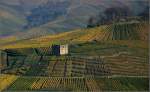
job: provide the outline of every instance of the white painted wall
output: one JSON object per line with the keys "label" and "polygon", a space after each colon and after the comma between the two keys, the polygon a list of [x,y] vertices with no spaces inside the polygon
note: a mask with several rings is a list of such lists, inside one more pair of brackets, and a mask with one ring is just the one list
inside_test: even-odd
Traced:
{"label": "white painted wall", "polygon": [[60,55],[67,55],[69,53],[68,49],[68,45],[60,45]]}

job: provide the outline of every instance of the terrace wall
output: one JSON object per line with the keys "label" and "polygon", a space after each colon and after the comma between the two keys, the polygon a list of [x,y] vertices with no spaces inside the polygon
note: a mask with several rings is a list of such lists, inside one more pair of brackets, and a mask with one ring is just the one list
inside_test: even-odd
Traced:
{"label": "terrace wall", "polygon": [[3,51],[0,51],[0,73],[1,71],[1,70],[7,67],[8,65],[7,57],[7,53]]}

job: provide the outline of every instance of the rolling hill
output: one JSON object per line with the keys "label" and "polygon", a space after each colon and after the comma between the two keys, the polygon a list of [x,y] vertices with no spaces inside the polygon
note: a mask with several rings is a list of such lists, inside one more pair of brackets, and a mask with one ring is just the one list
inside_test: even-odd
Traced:
{"label": "rolling hill", "polygon": [[[87,22],[89,18],[89,17],[94,16],[98,14],[102,14],[103,16],[103,12],[108,8],[115,7],[122,7],[129,10],[132,14],[133,16],[138,15],[138,14],[143,12],[146,6],[147,7],[148,5],[147,0],[143,1],[123,1],[119,0],[111,1],[103,0],[99,1],[95,0],[89,1],[91,0],[74,0],[68,1],[64,0],[29,0],[1,0],[0,2],[0,6],[1,12],[3,11],[10,13],[7,15],[12,15],[14,16],[13,21],[11,18],[7,18],[7,20],[2,17],[0,18],[2,22],[0,24],[2,31],[0,31],[0,35],[3,36],[8,35],[8,36],[12,35],[18,37],[18,39],[22,39],[33,38],[47,35],[51,34],[55,34],[69,31],[81,28],[85,28],[87,26]],[[65,2],[65,4],[60,5],[57,6],[60,7],[65,7],[65,8],[62,8],[62,14],[61,12],[57,13],[57,11],[60,11],[60,8],[53,8],[49,9],[52,3],[48,4],[46,3],[49,1],[49,2],[53,1],[54,3]],[[24,27],[23,26],[27,24],[26,22],[28,22],[28,24],[32,24],[34,22],[32,21],[28,21],[27,19],[30,15],[31,20],[35,19],[35,23],[39,23],[39,24],[28,29],[24,29]],[[56,17],[53,21],[48,19],[52,19],[48,17],[54,17],[48,14],[52,12],[56,12],[57,18],[54,13],[55,18]],[[34,15],[37,15],[37,18],[34,17]],[[67,7],[64,6],[66,5],[66,4],[68,2]],[[42,16],[47,16],[47,20],[45,17]],[[19,25],[17,21],[21,21],[19,23]],[[40,12],[44,12],[42,13],[40,15]],[[37,19],[42,18],[39,20]],[[3,22],[6,21],[7,23]],[[5,7],[5,9],[2,8]]]}
{"label": "rolling hill", "polygon": [[16,11],[10,8],[6,7],[2,5],[0,5],[0,38],[14,34],[18,32],[21,32],[22,27],[26,21],[23,16]]}
{"label": "rolling hill", "polygon": [[110,25],[106,25],[98,27],[92,28],[80,29],[68,32],[61,33],[54,35],[45,36],[37,38],[25,40],[15,41],[10,43],[4,44],[1,45],[1,48],[23,48],[44,47],[48,47],[53,44],[63,44],[67,43],[72,44],[78,43],[93,42],[99,41],[106,42],[113,42],[118,41],[122,42],[127,41],[126,45],[133,41],[142,41],[147,43],[148,37],[148,24],[146,23],[120,23],[118,24]]}

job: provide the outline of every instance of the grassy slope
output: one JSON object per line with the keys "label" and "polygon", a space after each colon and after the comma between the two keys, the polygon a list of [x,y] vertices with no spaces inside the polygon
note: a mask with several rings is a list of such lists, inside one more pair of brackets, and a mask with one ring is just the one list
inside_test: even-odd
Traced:
{"label": "grassy slope", "polygon": [[18,39],[14,36],[9,36],[11,37],[1,38],[0,40],[0,44],[3,44],[15,41]]}
{"label": "grassy slope", "polygon": [[106,25],[94,28],[86,29],[81,29],[68,32],[61,33],[59,34],[46,36],[38,38],[27,40],[23,40],[15,42],[12,42],[10,45],[9,43],[6,45],[1,46],[0,48],[4,49],[7,48],[26,48],[41,47],[45,47],[49,46],[53,44],[60,44],[68,43],[73,44],[78,43],[82,43],[94,41],[100,41],[114,43],[124,45],[124,44],[127,45],[134,47],[142,47],[147,48],[148,46],[148,24],[144,23],[129,23],[125,24],[116,24],[115,26],[113,25]]}
{"label": "grassy slope", "polygon": [[0,82],[1,80],[0,85],[0,91],[4,90],[5,89],[14,82],[17,78],[16,76],[12,75],[7,75],[1,74],[0,77]]}

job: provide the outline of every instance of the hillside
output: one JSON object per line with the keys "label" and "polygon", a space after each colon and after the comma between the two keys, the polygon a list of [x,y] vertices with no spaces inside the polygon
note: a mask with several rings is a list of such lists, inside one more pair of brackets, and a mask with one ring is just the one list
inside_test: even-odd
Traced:
{"label": "hillside", "polygon": [[[13,19],[9,17],[7,20],[4,17],[0,18],[1,25],[0,29],[3,29],[0,33],[1,36],[7,36],[5,35],[11,36],[9,35],[18,37],[18,39],[22,39],[33,38],[47,35],[52,34],[56,34],[73,30],[81,28],[86,28],[87,24],[88,21],[90,17],[99,15],[103,17],[105,10],[112,8],[117,7],[118,10],[122,9],[130,12],[132,16],[138,16],[139,14],[143,15],[144,14],[145,16],[145,8],[149,6],[148,5],[147,1],[149,0],[141,1],[123,1],[119,0],[113,1],[104,0],[100,1],[95,0],[89,1],[91,0],[72,0],[68,1],[64,0],[28,0],[1,0],[0,3],[0,11],[2,14],[6,14],[1,12],[8,12],[7,16],[13,16]],[[53,2],[55,3],[50,3]],[[50,7],[53,6],[55,7]]]}
{"label": "hillside", "polygon": [[[148,91],[148,71],[149,66],[148,41],[149,24],[146,23],[130,22],[121,23],[110,25],[105,25],[98,27],[88,28],[75,30],[67,32],[40,37],[39,38],[19,40],[13,36],[9,38],[5,39],[0,39],[0,49],[6,49],[3,51],[7,52],[8,58],[6,59],[9,64],[7,68],[2,70],[2,75],[0,75],[0,82],[2,78],[2,81],[0,91],[40,91],[68,91],[94,91],[92,92],[101,91]],[[69,44],[69,54],[65,56],[56,56],[51,54],[52,50],[50,46],[53,44],[65,44]]]}
{"label": "hillside", "polygon": [[46,36],[38,38],[26,40],[22,40],[9,43],[5,44],[1,44],[1,48],[16,48],[35,47],[45,47],[49,46],[53,44],[58,44],[71,43],[69,44],[81,43],[97,41],[114,42],[118,41],[122,42],[127,41],[131,42],[137,40],[135,41],[140,41],[140,40],[147,43],[148,37],[148,24],[144,23],[124,23],[124,24],[106,25],[98,27],[93,28],[81,29],[68,32],[61,33],[59,34]]}
{"label": "hillside", "polygon": [[0,38],[14,34],[18,32],[22,32],[21,31],[22,28],[21,28],[26,21],[25,20],[23,16],[16,11],[10,8],[6,7],[2,5],[0,5]]}

